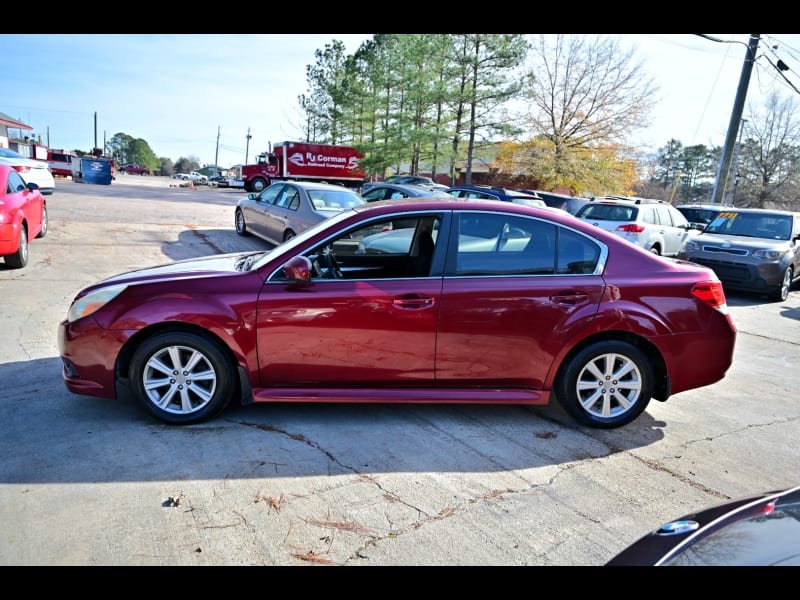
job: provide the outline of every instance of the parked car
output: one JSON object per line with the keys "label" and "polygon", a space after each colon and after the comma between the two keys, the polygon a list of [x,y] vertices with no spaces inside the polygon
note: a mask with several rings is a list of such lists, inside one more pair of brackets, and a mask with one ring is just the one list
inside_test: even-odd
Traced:
{"label": "parked car", "polygon": [[775,301],[786,301],[793,285],[800,280],[800,213],[778,210],[735,208],[728,208],[721,212],[698,234],[690,239],[679,254],[679,258],[706,266],[714,270],[726,289],[762,294]]}
{"label": "parked car", "polygon": [[576,217],[617,235],[623,239],[655,254],[670,257],[676,257],[682,249],[691,233],[695,233],[685,216],[669,203],[663,201],[619,196],[593,198],[577,211]]}
{"label": "parked car", "polygon": [[8,268],[21,268],[27,265],[29,258],[29,242],[35,238],[41,238],[46,235],[48,226],[46,200],[37,185],[32,182],[25,182],[20,173],[8,165],[0,164],[0,254]]}
{"label": "parked car", "polygon": [[703,230],[707,224],[713,221],[719,213],[734,208],[732,205],[695,203],[696,204],[689,204],[677,205],[676,207],[687,219],[692,227],[698,230]]}
{"label": "parked car", "polygon": [[55,180],[47,162],[42,160],[28,158],[19,153],[6,148],[0,147],[0,164],[10,166],[21,175],[26,183],[35,183],[38,187],[41,194],[48,195],[52,194],[55,189]]}
{"label": "parked car", "polygon": [[416,185],[441,190],[447,190],[448,186],[436,183],[432,178],[424,176],[409,175],[390,176],[381,182],[367,182],[362,187],[362,192],[366,191],[376,185],[385,184],[410,185]]}
{"label": "parked car", "polygon": [[190,172],[181,174],[181,179],[194,182],[196,184],[203,184],[208,183],[209,180],[207,176],[195,171]]}
{"label": "parked car", "polygon": [[151,169],[136,164],[130,163],[132,164],[127,164],[119,168],[120,172],[127,174],[137,174],[142,176],[147,175],[151,175]]}
{"label": "parked car", "polygon": [[[468,403],[545,405],[557,399],[579,424],[599,428],[620,427],[639,417],[652,398],[659,400],[722,380],[733,360],[736,332],[720,282],[711,269],[687,262],[663,260],[561,211],[506,202],[463,200],[441,197],[364,203],[333,214],[273,249],[217,255],[146,268],[105,279],[78,291],[57,333],[65,386],[74,393],[104,398],[130,394],[153,417],[169,424],[199,423],[220,413],[229,402]],[[368,244],[373,235],[407,229],[408,244]],[[285,184],[291,192],[331,191],[311,184]]]}
{"label": "parked car", "polygon": [[448,196],[446,191],[426,186],[410,184],[376,184],[367,190],[362,192],[362,197],[368,202],[372,202],[381,200],[396,199],[415,197]]}
{"label": "parked car", "polygon": [[475,199],[491,199],[535,206],[543,207],[547,204],[540,198],[532,193],[495,186],[481,185],[469,185],[455,186],[448,189],[448,193],[453,196],[458,198]]}
{"label": "parked car", "polygon": [[244,236],[252,234],[274,244],[280,244],[312,226],[346,209],[366,203],[364,199],[356,193],[344,187],[332,184],[305,182],[281,182],[275,183],[258,193],[249,193],[246,198],[239,200],[235,209],[235,227],[238,234]]}
{"label": "parked car", "polygon": [[800,486],[722,502],[667,523],[634,542],[605,564],[609,566],[800,566]]}
{"label": "parked car", "polygon": [[519,191],[533,194],[542,199],[547,206],[564,210],[574,215],[585,204],[590,200],[587,198],[576,197],[568,195],[552,192],[537,190],[532,190],[524,189]]}
{"label": "parked car", "polygon": [[80,162],[80,158],[76,154],[62,150],[57,150],[49,149],[47,153],[47,163],[53,177],[73,177],[73,171]]}

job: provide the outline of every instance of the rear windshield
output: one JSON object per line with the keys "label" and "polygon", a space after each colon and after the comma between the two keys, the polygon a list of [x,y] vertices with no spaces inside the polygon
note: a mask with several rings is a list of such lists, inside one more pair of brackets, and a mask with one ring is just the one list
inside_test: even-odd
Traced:
{"label": "rear windshield", "polygon": [[596,220],[615,221],[635,221],[638,210],[635,206],[610,205],[606,204],[587,204],[579,211],[578,216],[584,218],[588,218]]}
{"label": "rear windshield", "polygon": [[699,208],[681,208],[680,210],[688,220],[693,223],[701,223],[706,224],[710,223],[719,212],[719,210]]}

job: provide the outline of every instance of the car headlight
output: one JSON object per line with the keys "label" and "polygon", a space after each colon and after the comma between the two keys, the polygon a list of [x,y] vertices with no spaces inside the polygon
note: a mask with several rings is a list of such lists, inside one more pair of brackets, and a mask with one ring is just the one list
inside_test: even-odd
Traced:
{"label": "car headlight", "polygon": [[686,252],[692,252],[700,250],[700,244],[694,241],[688,241],[685,243],[684,250]]}
{"label": "car headlight", "polygon": [[766,249],[753,250],[752,256],[761,260],[770,261],[776,261],[780,259],[784,253],[781,251]]}
{"label": "car headlight", "polygon": [[127,284],[119,284],[102,288],[94,291],[73,302],[68,312],[68,321],[71,322],[89,316],[98,310],[121,293],[127,288]]}

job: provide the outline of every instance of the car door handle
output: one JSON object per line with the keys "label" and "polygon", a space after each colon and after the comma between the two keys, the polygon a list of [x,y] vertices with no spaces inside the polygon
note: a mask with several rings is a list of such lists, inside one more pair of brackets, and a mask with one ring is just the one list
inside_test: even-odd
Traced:
{"label": "car door handle", "polygon": [[553,303],[572,306],[584,303],[588,301],[588,295],[584,293],[572,291],[564,291],[550,296],[550,299]]}
{"label": "car door handle", "polygon": [[434,298],[415,295],[404,295],[406,296],[397,297],[392,300],[392,304],[398,308],[411,309],[418,309],[432,307],[434,303]]}

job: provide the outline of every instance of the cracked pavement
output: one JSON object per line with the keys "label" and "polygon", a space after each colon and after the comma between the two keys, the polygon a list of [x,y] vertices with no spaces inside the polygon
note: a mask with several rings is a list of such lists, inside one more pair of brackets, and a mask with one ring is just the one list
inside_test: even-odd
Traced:
{"label": "cracked pavement", "polygon": [[235,235],[232,210],[241,192],[233,190],[169,188],[169,178],[128,177],[105,186],[58,181],[55,194],[47,197],[50,227],[47,237],[31,242],[29,266],[15,271],[0,265],[0,376],[4,414],[0,427],[0,565],[315,565],[345,566],[427,565],[600,566],[630,543],[670,519],[724,499],[798,484],[796,439],[800,438],[797,359],[800,340],[800,291],[792,291],[786,303],[772,303],[756,297],[727,295],[739,332],[734,364],[723,382],[652,403],[640,418],[624,428],[606,431],[578,427],[558,407],[294,404],[233,406],[209,424],[177,428],[152,421],[128,397],[113,401],[71,395],[63,386],[55,330],[77,290],[106,276],[141,266],[242,249],[269,248],[267,243]]}

